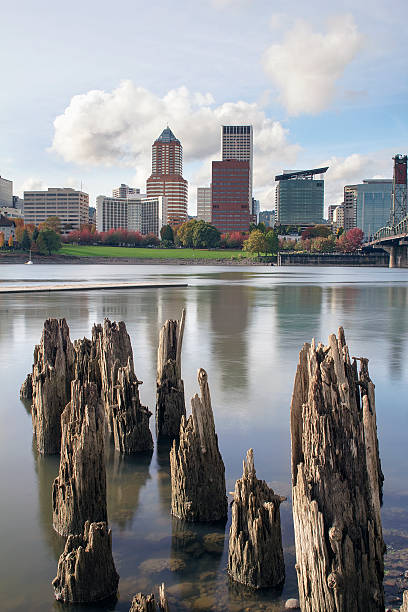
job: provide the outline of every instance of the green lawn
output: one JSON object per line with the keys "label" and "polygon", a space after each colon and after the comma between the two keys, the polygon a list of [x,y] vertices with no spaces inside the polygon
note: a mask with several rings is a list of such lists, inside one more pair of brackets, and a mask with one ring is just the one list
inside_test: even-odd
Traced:
{"label": "green lawn", "polygon": [[82,246],[64,245],[58,253],[61,254],[78,256],[119,257],[147,259],[224,259],[248,257],[250,255],[237,250],[219,250],[181,249],[136,248],[126,247],[104,246]]}

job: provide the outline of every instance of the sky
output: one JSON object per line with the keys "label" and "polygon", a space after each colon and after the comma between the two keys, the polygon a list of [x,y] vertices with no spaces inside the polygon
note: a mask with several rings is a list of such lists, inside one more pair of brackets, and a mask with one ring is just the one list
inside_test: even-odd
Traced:
{"label": "sky", "polygon": [[17,0],[1,2],[0,71],[0,175],[13,181],[15,194],[22,196],[24,189],[55,187],[81,188],[90,194],[91,206],[99,194],[109,195],[121,182],[144,190],[151,169],[151,145],[168,123],[183,145],[184,177],[189,181],[189,214],[196,214],[196,187],[210,185],[211,161],[220,159],[221,124],[252,124],[254,129],[254,194],[260,201],[262,211],[274,208],[275,175],[286,169],[306,169],[328,165],[325,189],[325,206],[342,202],[343,186],[370,178],[392,178],[392,155],[408,151],[408,38],[406,34],[408,7],[406,0],[331,0],[288,1],[278,0],[154,0],[148,2],[136,0],[71,0],[65,4],[48,0]]}

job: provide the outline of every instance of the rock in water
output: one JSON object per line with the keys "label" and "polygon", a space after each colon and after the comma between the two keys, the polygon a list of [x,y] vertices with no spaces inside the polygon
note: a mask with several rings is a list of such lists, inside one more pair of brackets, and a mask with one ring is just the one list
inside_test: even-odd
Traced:
{"label": "rock in water", "polygon": [[32,384],[32,374],[28,373],[27,376],[20,389],[20,399],[25,400],[32,400],[33,391]]}
{"label": "rock in water", "polygon": [[35,434],[38,451],[43,454],[59,454],[61,442],[61,425],[60,420],[62,412],[70,399],[70,388],[74,372],[74,350],[69,335],[69,329],[65,319],[47,319],[44,324],[43,332],[40,344],[34,348],[34,361],[32,379],[32,413],[33,429]]}
{"label": "rock in water", "polygon": [[164,584],[159,587],[159,600],[157,604],[153,593],[146,595],[139,593],[133,598],[131,606],[129,612],[155,612],[159,611],[165,612],[169,612],[169,608],[167,600],[165,593]]}
{"label": "rock in water", "polygon": [[138,452],[151,451],[153,447],[153,441],[151,432],[149,426],[149,420],[152,413],[145,407],[141,405],[139,397],[138,387],[141,382],[137,380],[129,358],[127,367],[114,368],[112,378],[115,382],[116,401],[111,407],[113,434],[115,448],[124,454],[130,454]]}
{"label": "rock in water", "polygon": [[209,389],[205,370],[201,368],[198,372],[198,380],[201,392],[201,398],[196,395],[191,399],[192,409],[192,414],[187,421],[182,417],[180,428],[180,436],[178,448],[174,439],[170,454],[172,497],[172,515],[190,521],[204,522],[225,520],[227,516],[227,503],[225,481],[225,467],[218,446],[218,441],[215,429]]}
{"label": "rock in water", "polygon": [[384,574],[383,556],[385,549],[379,512],[382,480],[375,421],[374,387],[368,376],[367,360],[363,360],[359,379],[355,360],[351,362],[343,331],[340,327],[338,337],[330,335],[328,347],[306,343],[300,353],[291,406],[291,425],[293,509],[300,604],[303,612],[379,612],[384,610],[383,578]]}
{"label": "rock in water", "polygon": [[96,602],[116,596],[119,579],[112,556],[112,544],[111,531],[104,522],[90,523],[86,521],[83,535],[69,535],[63,552],[59,558],[57,576],[52,582],[56,599],[68,603],[85,603]]}
{"label": "rock in water", "polygon": [[92,383],[82,384],[76,379],[72,384],[72,398],[61,416],[62,430],[62,440],[59,473],[53,484],[52,499],[54,529],[61,535],[78,534],[82,533],[85,522],[107,521],[106,496],[106,479],[104,449],[104,415],[96,385]]}
{"label": "rock in water", "polygon": [[183,381],[181,377],[181,354],[185,317],[185,310],[183,309],[180,321],[176,320],[167,320],[160,330],[158,353],[157,374],[156,413],[156,431],[158,436],[174,438],[179,436],[181,419],[186,413]]}
{"label": "rock in water", "polygon": [[253,588],[274,587],[282,583],[285,577],[285,569],[282,545],[280,517],[280,504],[287,498],[276,495],[266,482],[256,478],[252,449],[250,449],[243,464],[243,473],[242,478],[236,481],[232,510],[232,522],[230,530],[228,572],[233,579],[240,583]]}

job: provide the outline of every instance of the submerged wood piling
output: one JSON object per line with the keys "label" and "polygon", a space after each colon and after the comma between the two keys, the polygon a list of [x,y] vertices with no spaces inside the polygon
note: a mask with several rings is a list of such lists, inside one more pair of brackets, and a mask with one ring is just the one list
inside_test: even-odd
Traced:
{"label": "submerged wood piling", "polygon": [[185,318],[185,309],[183,309],[180,320],[166,320],[160,331],[157,364],[156,416],[156,431],[158,437],[165,437],[174,438],[179,436],[180,426],[182,416],[186,416],[184,389],[184,383],[181,377],[181,355]]}
{"label": "submerged wood piling", "polygon": [[296,374],[291,407],[292,474],[293,508],[299,593],[302,612],[384,612],[383,578],[384,574],[383,556],[385,549],[379,512],[382,480],[375,421],[374,386],[368,376],[367,360],[361,360],[360,378],[355,359],[351,362],[342,327],[337,336],[332,334],[326,347],[321,344],[305,344],[302,349]]}
{"label": "submerged wood piling", "polygon": [[243,464],[243,475],[236,482],[232,507],[232,520],[229,541],[228,573],[235,581],[255,589],[278,586],[285,580],[285,570],[282,543],[280,517],[280,503],[287,499],[275,494],[266,482],[257,478],[254,465],[253,450],[249,449]]}
{"label": "submerged wood piling", "polygon": [[172,515],[189,521],[206,522],[225,520],[227,516],[227,502],[225,480],[225,467],[218,446],[218,440],[215,430],[210,394],[206,371],[201,368],[198,372],[198,381],[202,397],[196,395],[191,399],[192,413],[187,421],[182,417],[180,428],[180,437],[178,445],[174,439],[170,454],[172,497]]}

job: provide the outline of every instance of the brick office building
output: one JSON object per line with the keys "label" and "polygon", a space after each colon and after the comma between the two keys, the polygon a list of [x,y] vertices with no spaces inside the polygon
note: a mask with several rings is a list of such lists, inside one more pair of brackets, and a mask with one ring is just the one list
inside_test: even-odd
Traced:
{"label": "brick office building", "polygon": [[250,222],[250,212],[248,204],[249,198],[250,180],[250,165],[249,161],[242,161],[232,159],[221,161],[212,161],[212,185],[211,189],[212,209],[212,224],[222,233],[229,233],[237,231],[248,231]]}

